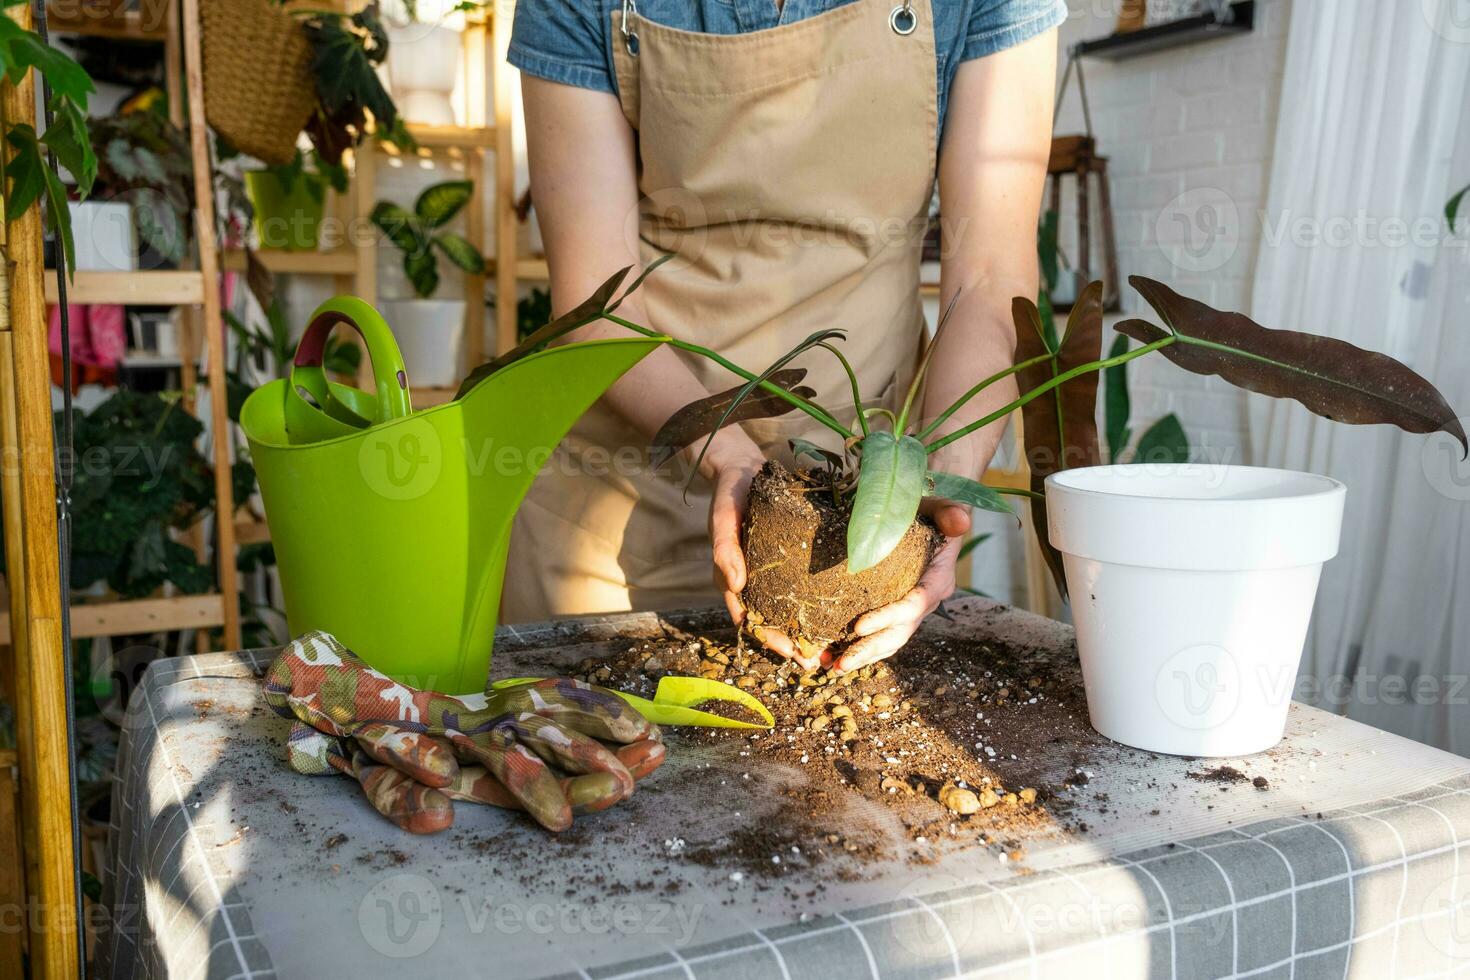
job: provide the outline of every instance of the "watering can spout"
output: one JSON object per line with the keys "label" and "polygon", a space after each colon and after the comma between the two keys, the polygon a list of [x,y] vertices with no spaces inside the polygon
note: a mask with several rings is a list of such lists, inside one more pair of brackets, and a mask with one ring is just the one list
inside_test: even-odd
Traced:
{"label": "watering can spout", "polygon": [[[393,416],[399,389],[409,394],[396,348],[387,330],[358,331],[367,339],[378,385],[374,395],[297,376],[302,356],[291,378],[272,382],[251,393],[240,415],[256,467],[293,635],[315,628],[331,632],[375,668],[406,684],[458,695],[485,689],[513,516],[538,472],[579,417],[626,371],[663,342],[662,338],[633,337],[563,345],[518,359],[476,384],[460,398],[429,409]],[[339,299],[323,305],[312,322],[331,312],[334,324],[377,316],[362,301]],[[328,417],[331,403],[352,409]]]}

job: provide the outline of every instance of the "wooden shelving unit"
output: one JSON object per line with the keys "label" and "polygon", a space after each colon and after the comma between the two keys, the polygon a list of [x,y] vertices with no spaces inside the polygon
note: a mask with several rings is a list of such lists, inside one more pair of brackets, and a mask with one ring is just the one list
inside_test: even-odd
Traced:
{"label": "wooden shelving unit", "polygon": [[[198,0],[181,0],[144,11],[131,11],[116,21],[82,16],[73,5],[54,5],[47,9],[50,33],[161,43],[170,120],[189,131],[195,176],[197,268],[171,270],[74,272],[66,292],[69,303],[172,306],[184,309],[179,360],[181,379],[192,410],[202,338],[207,378],[224,378],[225,367],[224,337],[217,282],[220,265],[216,242],[212,182],[213,165],[205,129]],[[221,397],[209,400],[216,497],[217,550],[218,592],[202,596],[184,595],[72,606],[73,634],[80,637],[144,631],[223,627],[226,648],[239,647],[240,629],[233,514],[235,509],[230,480],[231,444],[225,400]],[[45,302],[59,301],[53,272],[44,281]],[[10,623],[0,619],[0,635],[8,642]],[[195,547],[203,554],[205,542],[196,534]]]}

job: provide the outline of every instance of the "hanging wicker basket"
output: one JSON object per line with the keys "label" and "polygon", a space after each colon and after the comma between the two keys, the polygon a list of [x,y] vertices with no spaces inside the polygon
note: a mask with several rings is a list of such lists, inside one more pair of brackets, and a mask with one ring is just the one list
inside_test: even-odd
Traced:
{"label": "hanging wicker basket", "polygon": [[297,138],[311,116],[315,100],[315,86],[310,67],[311,49],[299,22],[271,0],[203,0],[200,5],[206,114],[210,126],[236,149],[269,164],[287,164],[294,156]]}

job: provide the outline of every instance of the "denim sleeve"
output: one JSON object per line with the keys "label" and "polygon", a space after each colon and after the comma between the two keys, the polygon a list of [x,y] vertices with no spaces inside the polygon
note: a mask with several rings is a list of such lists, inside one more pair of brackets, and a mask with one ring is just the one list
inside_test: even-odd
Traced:
{"label": "denim sleeve", "polygon": [[507,61],[525,73],[555,82],[612,93],[615,89],[606,38],[607,20],[604,0],[517,0]]}
{"label": "denim sleeve", "polygon": [[968,23],[960,60],[965,61],[985,56],[1019,44],[1059,25],[1066,19],[1068,12],[1065,0],[976,0]]}

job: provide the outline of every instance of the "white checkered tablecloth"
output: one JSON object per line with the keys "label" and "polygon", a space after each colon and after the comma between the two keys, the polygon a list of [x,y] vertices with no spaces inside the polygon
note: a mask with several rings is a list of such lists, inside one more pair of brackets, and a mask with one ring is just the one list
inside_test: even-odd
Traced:
{"label": "white checkered tablecloth", "polygon": [[[114,862],[103,886],[113,919],[101,933],[100,977],[572,976],[588,978],[871,977],[1417,977],[1470,975],[1470,762],[1313,709],[1294,705],[1285,750],[1244,761],[1271,780],[1271,792],[1229,792],[1179,779],[1186,768],[1210,765],[1118,748],[1072,813],[1089,829],[1027,839],[1024,863],[1000,862],[993,847],[926,852],[894,828],[892,859],[849,869],[789,860],[781,877],[733,880],[730,869],[681,859],[676,837],[695,847],[760,824],[788,773],[744,779],[735,741],[680,748],[632,799],[556,840],[504,811],[463,807],[454,830],[426,839],[402,834],[372,811],[346,779],[302,777],[284,770],[281,745],[286,726],[259,699],[259,679],[273,651],[249,651],[159,661],[131,701],[118,767],[111,837]],[[542,671],[586,657],[589,645],[659,632],[658,617],[636,614],[502,630],[497,641],[497,674]],[[1042,640],[1042,656],[1075,657],[1066,627],[977,600],[965,600],[950,623],[934,620],[924,628]],[[697,612],[665,616],[686,629],[714,628],[718,614]],[[854,804],[860,817],[881,820],[886,810]]]}

